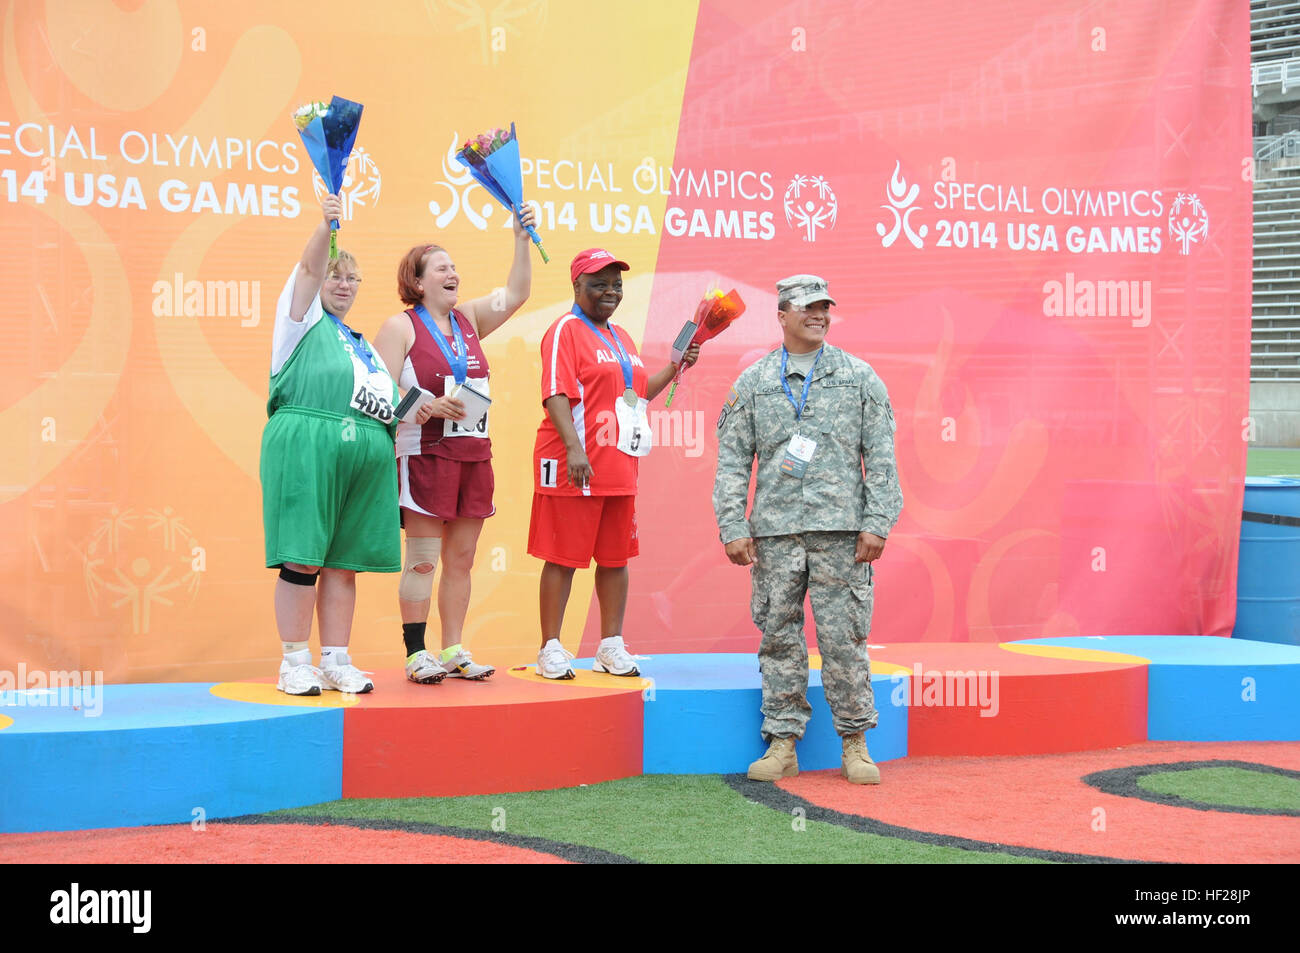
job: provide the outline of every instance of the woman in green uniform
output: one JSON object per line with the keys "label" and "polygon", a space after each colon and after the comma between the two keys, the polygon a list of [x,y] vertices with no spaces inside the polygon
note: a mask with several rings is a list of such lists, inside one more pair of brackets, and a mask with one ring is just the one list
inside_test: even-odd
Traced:
{"label": "woman in green uniform", "polygon": [[[262,440],[261,471],[267,567],[280,569],[275,592],[275,612],[283,653],[277,689],[293,695],[319,695],[322,689],[358,693],[371,692],[374,683],[352,664],[347,652],[356,595],[355,574],[360,571],[397,573],[401,567],[394,443],[396,387],[382,360],[361,335],[343,323],[362,281],[355,258],[345,252],[328,262],[329,222],[342,217],[340,198],[327,195],[322,202],[322,217],[278,300],[273,339],[267,423]],[[312,666],[309,645],[313,611],[317,614],[322,649],[320,667]]]}

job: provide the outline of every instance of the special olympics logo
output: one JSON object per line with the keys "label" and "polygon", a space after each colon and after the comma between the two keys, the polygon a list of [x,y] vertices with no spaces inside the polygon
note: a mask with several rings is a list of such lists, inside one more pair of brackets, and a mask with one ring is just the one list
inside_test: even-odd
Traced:
{"label": "special olympics logo", "polygon": [[1189,255],[1190,245],[1202,241],[1208,232],[1208,213],[1196,194],[1179,192],[1171,207],[1168,222],[1171,236],[1178,241],[1181,255]]}
{"label": "special olympics logo", "polygon": [[[345,217],[352,219],[355,207],[372,207],[377,204],[381,189],[381,176],[373,157],[362,148],[358,147],[353,150],[344,171],[344,182],[340,191]],[[326,187],[319,174],[313,171],[313,188],[318,202],[324,198]]]}
{"label": "special olympics logo", "polygon": [[474,189],[481,188],[468,169],[464,168],[456,158],[460,140],[457,132],[453,132],[450,145],[441,163],[443,178],[435,183],[448,191],[450,200],[445,210],[438,201],[429,201],[428,209],[435,217],[435,224],[440,229],[445,228],[461,209],[476,229],[484,230],[488,227],[487,218],[492,214],[493,202],[485,202],[480,209],[470,199],[470,194]]}
{"label": "special olympics logo", "polygon": [[921,249],[929,227],[923,224],[918,229],[914,229],[910,221],[910,216],[919,209],[911,206],[919,194],[919,185],[913,183],[910,188],[901,174],[901,161],[896,161],[896,166],[888,184],[886,195],[889,204],[880,206],[892,214],[892,227],[887,230],[885,223],[877,223],[876,228],[877,234],[881,237],[883,247],[890,248],[902,231],[915,248]]}
{"label": "special olympics logo", "polygon": [[784,209],[787,222],[792,227],[805,230],[804,241],[815,242],[817,228],[834,228],[838,209],[836,197],[824,177],[796,175],[788,185],[784,195]]}
{"label": "special olympics logo", "polygon": [[[149,633],[153,605],[173,606],[176,597],[182,594],[195,595],[206,563],[206,554],[170,506],[159,510],[149,510],[142,516],[130,509],[122,511],[115,508],[98,526],[85,547],[83,554],[83,571],[89,597],[95,610],[99,611],[105,602],[111,610],[130,606],[133,634]],[[138,528],[142,519],[146,525],[144,533]]]}

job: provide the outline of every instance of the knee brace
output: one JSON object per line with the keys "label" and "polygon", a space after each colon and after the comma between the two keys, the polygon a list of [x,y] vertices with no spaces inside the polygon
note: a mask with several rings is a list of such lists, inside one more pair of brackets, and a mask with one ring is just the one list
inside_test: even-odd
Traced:
{"label": "knee brace", "polygon": [[282,565],[279,571],[279,577],[289,583],[295,585],[310,587],[314,587],[319,577],[320,571],[319,569],[311,573],[303,573],[290,569],[286,566]]}
{"label": "knee brace", "polygon": [[[442,539],[438,537],[412,537],[408,536],[406,540],[406,556],[399,584],[399,598],[406,601],[421,602],[432,597],[433,579],[441,551]],[[428,563],[432,567],[428,573],[416,572],[415,567]]]}

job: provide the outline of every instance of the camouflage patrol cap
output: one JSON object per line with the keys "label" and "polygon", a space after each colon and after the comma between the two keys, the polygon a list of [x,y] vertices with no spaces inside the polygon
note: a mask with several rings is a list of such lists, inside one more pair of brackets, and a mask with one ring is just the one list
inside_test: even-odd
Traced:
{"label": "camouflage patrol cap", "polygon": [[776,284],[778,301],[789,301],[792,307],[801,308],[819,301],[826,301],[834,305],[835,301],[829,294],[827,281],[814,275],[801,274],[782,279]]}

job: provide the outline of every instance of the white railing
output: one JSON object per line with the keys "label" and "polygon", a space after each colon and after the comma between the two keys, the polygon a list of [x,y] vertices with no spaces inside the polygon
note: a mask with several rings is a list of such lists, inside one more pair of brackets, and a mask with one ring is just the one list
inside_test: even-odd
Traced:
{"label": "white railing", "polygon": [[1253,152],[1256,160],[1263,161],[1279,158],[1287,158],[1300,156],[1300,130],[1293,130],[1280,135],[1253,138]]}
{"label": "white railing", "polygon": [[1286,60],[1253,64],[1251,68],[1251,76],[1253,95],[1258,98],[1260,85],[1280,84],[1282,93],[1286,94],[1291,87],[1300,85],[1300,58],[1292,58]]}

